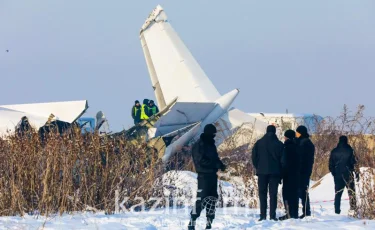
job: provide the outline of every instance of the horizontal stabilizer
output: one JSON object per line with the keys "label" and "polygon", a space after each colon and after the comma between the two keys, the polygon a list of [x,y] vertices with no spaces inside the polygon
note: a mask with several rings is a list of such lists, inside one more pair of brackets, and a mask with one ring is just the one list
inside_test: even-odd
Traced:
{"label": "horizontal stabilizer", "polygon": [[171,107],[169,111],[164,114],[156,123],[154,127],[158,129],[156,136],[167,134],[172,131],[194,123],[199,122],[205,118],[213,109],[215,107],[215,103],[205,103],[183,102],[177,102]]}

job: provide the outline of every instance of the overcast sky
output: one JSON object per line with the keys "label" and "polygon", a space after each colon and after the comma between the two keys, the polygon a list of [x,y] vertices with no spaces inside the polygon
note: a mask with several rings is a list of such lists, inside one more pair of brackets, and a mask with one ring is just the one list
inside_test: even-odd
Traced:
{"label": "overcast sky", "polygon": [[90,108],[89,116],[101,109],[106,114],[112,129],[117,130],[131,126],[130,110],[135,99],[154,98],[153,92],[139,39],[139,29],[157,3],[163,6],[171,23],[222,95],[235,88],[240,88],[241,92],[235,103],[236,107],[247,112],[279,112],[314,113],[322,115],[338,115],[344,103],[354,109],[359,104],[367,105],[367,115],[375,116],[374,90],[375,82],[375,0],[317,0],[311,1],[289,0],[280,1],[238,0],[228,1],[210,0],[114,0],[110,1],[96,0],[0,0],[0,104],[10,104],[88,99]]}

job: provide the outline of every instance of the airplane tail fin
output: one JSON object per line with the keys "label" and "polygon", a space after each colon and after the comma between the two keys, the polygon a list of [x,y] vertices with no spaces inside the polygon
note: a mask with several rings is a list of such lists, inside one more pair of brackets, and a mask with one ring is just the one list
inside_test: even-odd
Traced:
{"label": "airplane tail fin", "polygon": [[206,75],[195,59],[168,21],[165,13],[162,7],[158,6],[154,10],[150,15],[142,27],[140,33],[140,38],[154,91],[160,108],[162,109],[177,96],[179,102],[209,102],[214,101],[221,96],[215,87]]}

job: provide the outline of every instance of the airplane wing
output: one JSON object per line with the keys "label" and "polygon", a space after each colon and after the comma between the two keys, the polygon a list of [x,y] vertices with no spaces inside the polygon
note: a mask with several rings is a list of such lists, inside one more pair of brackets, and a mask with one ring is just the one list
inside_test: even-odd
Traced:
{"label": "airplane wing", "polygon": [[166,14],[159,5],[150,15],[142,27],[140,34],[141,42],[156,98],[160,108],[162,109],[176,97],[178,97],[178,102],[212,102],[219,98],[220,94],[187,48],[169,23]]}
{"label": "airplane wing", "polygon": [[27,116],[30,123],[34,128],[38,129],[45,124],[48,118],[49,117],[42,117],[17,111],[7,109],[3,108],[0,107],[0,137],[13,133],[15,130],[15,128],[20,121],[23,116]]}
{"label": "airplane wing", "polygon": [[81,101],[70,101],[62,102],[40,103],[23,104],[9,105],[0,105],[0,108],[3,108],[15,111],[18,111],[22,113],[30,114],[35,116],[44,117],[48,118],[51,114],[55,115],[56,119],[62,121],[70,123],[74,122],[77,119],[88,109],[88,104],[86,99]]}
{"label": "airplane wing", "polygon": [[5,135],[14,131],[15,127],[20,121],[23,116],[27,117],[30,123],[34,128],[38,129],[44,125],[48,119],[51,114],[55,115],[56,119],[62,121],[70,123],[74,122],[77,119],[88,109],[88,105],[86,100],[81,101],[70,101],[64,102],[42,103],[27,104],[7,105],[0,105],[0,135]]}

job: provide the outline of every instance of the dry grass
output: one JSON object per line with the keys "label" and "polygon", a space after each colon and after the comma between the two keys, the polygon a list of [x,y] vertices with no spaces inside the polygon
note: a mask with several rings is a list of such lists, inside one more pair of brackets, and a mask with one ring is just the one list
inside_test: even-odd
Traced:
{"label": "dry grass", "polygon": [[42,145],[36,133],[30,133],[22,137],[12,136],[6,141],[1,140],[0,147],[0,215],[22,215],[26,213],[38,213],[43,214],[71,212],[84,210],[88,208],[104,210],[108,213],[113,213],[115,206],[115,189],[123,192],[119,195],[132,197],[139,196],[147,196],[156,177],[161,176],[162,168],[157,156],[147,149],[145,145],[135,146],[122,137],[110,138],[103,138],[96,134],[90,134],[83,136],[77,130],[61,136],[57,134],[50,134],[47,141]]}
{"label": "dry grass", "polygon": [[[120,191],[120,197],[131,197],[124,205],[128,208],[139,202],[134,200],[135,197],[142,197],[146,200],[152,196],[163,193],[161,188],[155,186],[155,182],[168,170],[187,170],[194,171],[189,150],[185,149],[171,158],[167,165],[163,165],[155,152],[147,148],[146,144],[141,141],[134,145],[124,137],[101,137],[97,134],[81,135],[80,130],[74,130],[61,136],[57,134],[49,134],[45,143],[41,143],[37,134],[33,132],[23,136],[11,136],[6,139],[0,139],[0,215],[24,215],[25,213],[46,215],[58,213],[70,213],[75,211],[92,210],[103,210],[110,214],[115,212],[115,190]],[[336,146],[339,135],[348,135],[359,162],[358,166],[375,168],[374,145],[375,123],[372,119],[364,118],[364,107],[360,106],[356,112],[351,112],[345,107],[341,116],[336,118],[326,118],[322,121],[317,121],[315,125],[317,129],[312,139],[316,147],[316,155],[312,179],[317,180],[328,173],[328,162],[330,151]],[[251,128],[246,127],[240,128],[220,149],[220,155],[229,167],[229,172],[220,179],[226,180],[234,176],[242,177],[248,189],[246,193],[251,197],[257,197],[257,189],[249,185],[257,184],[254,180],[254,171],[251,161],[251,147],[257,138],[253,133]],[[365,202],[360,202],[358,209],[359,217],[374,218],[375,208],[375,194],[374,183],[366,183],[357,193]],[[254,207],[258,205],[254,203],[249,206]]]}

